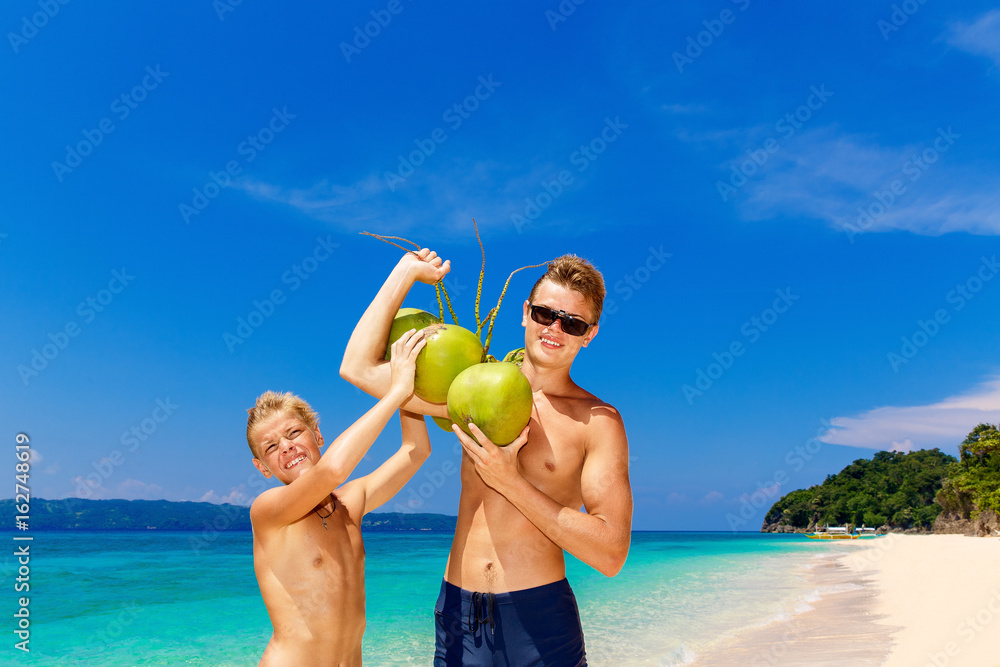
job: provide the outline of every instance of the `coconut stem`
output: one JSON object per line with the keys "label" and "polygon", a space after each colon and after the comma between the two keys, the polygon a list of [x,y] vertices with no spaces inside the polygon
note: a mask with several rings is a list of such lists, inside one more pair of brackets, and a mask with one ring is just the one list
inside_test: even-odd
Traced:
{"label": "coconut stem", "polygon": [[[438,301],[440,318],[443,323],[444,319],[444,311],[441,299],[441,292],[443,291],[447,302],[449,311],[455,324],[459,325],[448,294],[442,280],[435,283],[435,287]],[[399,240],[411,244],[418,250],[422,247],[414,242],[402,237],[394,236],[386,236],[364,231],[359,234],[370,236],[401,249],[412,254],[416,254],[416,252],[403,247],[389,239]],[[477,320],[478,318],[478,298],[477,300]]]}
{"label": "coconut stem", "polygon": [[[441,288],[448,306],[448,309],[453,319],[453,322],[457,325],[459,324],[451,303],[450,298],[444,285],[442,280],[435,284],[440,284]],[[443,312],[442,310],[441,320],[444,321]],[[439,304],[440,302],[440,296],[439,298]]]}
{"label": "coconut stem", "polygon": [[486,316],[479,325],[476,332],[477,336],[481,336],[483,328],[488,322],[490,318],[493,314],[495,310],[495,308],[489,311]]}
{"label": "coconut stem", "polygon": [[505,283],[496,307],[492,310],[492,316],[489,320],[489,326],[485,345],[484,356],[488,353],[492,335],[493,327],[503,299],[513,275],[522,270],[544,266],[555,260],[549,260],[540,264],[525,266],[517,269],[512,272]]}
{"label": "coconut stem", "polygon": [[477,288],[477,292],[475,306],[475,315],[477,327],[477,332],[482,330],[482,320],[480,320],[480,302],[485,271],[485,252],[478,230],[478,225],[473,217],[474,227],[477,239],[481,250],[482,262],[480,274]]}
{"label": "coconut stem", "polygon": [[409,253],[416,254],[416,252],[403,247],[388,239],[394,239],[406,242],[414,246],[418,251],[421,247],[414,242],[404,238],[395,236],[385,236],[364,231],[359,234],[370,236],[401,249]]}
{"label": "coconut stem", "polygon": [[444,310],[442,301],[441,296],[441,283],[439,282],[434,285],[435,287],[436,295],[439,308],[439,318],[441,322],[444,322]]}

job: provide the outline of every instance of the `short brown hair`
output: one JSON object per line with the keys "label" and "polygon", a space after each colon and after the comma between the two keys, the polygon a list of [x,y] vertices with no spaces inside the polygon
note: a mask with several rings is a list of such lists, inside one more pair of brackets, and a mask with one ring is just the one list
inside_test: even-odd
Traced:
{"label": "short brown hair", "polygon": [[546,273],[539,278],[532,288],[528,298],[529,302],[533,302],[537,292],[542,282],[547,279],[558,285],[580,293],[590,302],[593,312],[593,324],[597,324],[601,316],[606,290],[602,274],[587,260],[571,254],[567,254],[557,258],[548,264]]}
{"label": "short brown hair", "polygon": [[259,458],[251,439],[251,431],[259,424],[273,415],[279,413],[290,414],[302,420],[311,431],[315,432],[319,422],[319,416],[306,401],[290,392],[280,393],[272,391],[267,391],[256,399],[255,406],[247,410],[248,414],[246,435],[248,444],[255,458]]}

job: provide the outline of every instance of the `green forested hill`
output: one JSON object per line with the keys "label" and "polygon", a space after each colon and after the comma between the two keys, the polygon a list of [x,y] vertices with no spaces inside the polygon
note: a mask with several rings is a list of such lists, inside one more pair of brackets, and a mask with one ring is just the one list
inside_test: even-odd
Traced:
{"label": "green forested hill", "polygon": [[996,425],[979,424],[959,446],[960,460],[949,467],[947,477],[941,490],[938,494],[936,500],[945,510],[967,520],[977,518],[980,513],[990,510],[1000,515],[1000,433]]}
{"label": "green forested hill", "polygon": [[942,488],[943,479],[956,459],[935,449],[905,453],[880,451],[870,460],[858,459],[837,474],[828,476],[822,484],[788,493],[772,506],[765,518],[762,532],[773,532],[793,529],[812,530],[818,526],[852,524],[859,526],[902,528],[930,528],[943,507],[933,501]]}

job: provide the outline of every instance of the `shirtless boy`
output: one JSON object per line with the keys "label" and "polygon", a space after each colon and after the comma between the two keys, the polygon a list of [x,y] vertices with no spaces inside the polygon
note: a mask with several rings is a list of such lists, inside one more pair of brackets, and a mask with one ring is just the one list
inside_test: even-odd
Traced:
{"label": "shirtless boy", "polygon": [[[588,262],[566,255],[550,263],[546,274],[536,283],[522,309],[522,325],[525,329],[525,354],[522,369],[532,388],[534,405],[531,421],[520,437],[504,449],[496,446],[473,427],[480,445],[455,428],[464,448],[457,527],[436,608],[437,641],[434,665],[586,665],[585,648],[576,602],[565,576],[564,550],[610,577],[623,567],[630,544],[632,500],[628,476],[628,448],[624,425],[616,409],[575,384],[569,375],[574,358],[597,334],[605,290],[602,277]],[[369,393],[380,397],[389,390],[391,374],[382,356],[393,317],[415,281],[433,284],[451,269],[435,253],[426,249],[402,257],[358,323],[346,349],[340,375]],[[447,407],[412,397],[405,407],[420,413],[447,417]]]}
{"label": "shirtless boy", "polygon": [[276,477],[285,485],[263,492],[251,505],[255,573],[274,630],[259,665],[304,667],[361,666],[362,637],[365,629],[364,550],[360,528],[362,517],[394,497],[431,453],[423,416],[400,409],[403,446],[372,474],[344,483],[397,409],[412,395],[416,354],[426,345],[420,332],[409,331],[395,343],[384,397],[320,454],[324,442],[315,412],[300,398],[289,393],[265,392],[248,412],[247,437],[255,465],[266,478]]}

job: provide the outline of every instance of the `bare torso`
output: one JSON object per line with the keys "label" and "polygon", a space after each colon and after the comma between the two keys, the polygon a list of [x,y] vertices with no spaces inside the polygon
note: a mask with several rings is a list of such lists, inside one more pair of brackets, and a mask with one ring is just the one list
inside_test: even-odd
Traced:
{"label": "bare torso", "polygon": [[[467,454],[463,459],[461,473],[462,486],[456,530],[445,575],[447,582],[468,590],[483,592],[502,592],[526,589],[557,581],[565,577],[564,551],[538,529],[510,502],[483,482]],[[592,415],[607,408],[606,404],[584,390],[578,388],[568,396],[550,396],[536,390],[528,442],[518,453],[518,466],[523,477],[543,493],[564,506],[579,509],[583,504],[581,477],[587,446],[587,427]]]}
{"label": "bare torso", "polygon": [[[349,508],[353,500],[348,496],[337,500],[335,511],[326,519],[327,529],[314,511],[290,525],[270,530],[254,530],[254,566],[261,593],[273,626],[273,634],[260,662],[262,666],[296,665],[306,667],[356,666],[362,664],[361,645],[365,628],[364,551],[359,522]],[[325,516],[329,509],[321,510]]]}

